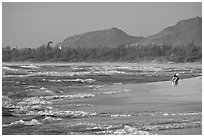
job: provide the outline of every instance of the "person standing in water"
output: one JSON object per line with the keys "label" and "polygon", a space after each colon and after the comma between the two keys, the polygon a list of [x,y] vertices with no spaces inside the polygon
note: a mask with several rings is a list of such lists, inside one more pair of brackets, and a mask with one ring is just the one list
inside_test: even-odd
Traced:
{"label": "person standing in water", "polygon": [[178,74],[174,74],[172,78],[172,85],[177,86],[178,84],[179,79],[178,75],[180,74],[176,73]]}

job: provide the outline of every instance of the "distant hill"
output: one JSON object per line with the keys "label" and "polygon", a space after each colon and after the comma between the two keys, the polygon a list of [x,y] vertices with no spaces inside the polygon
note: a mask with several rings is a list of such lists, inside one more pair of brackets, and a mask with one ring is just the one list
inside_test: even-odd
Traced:
{"label": "distant hill", "polygon": [[89,48],[101,46],[104,47],[114,48],[121,44],[126,45],[130,45],[139,41],[143,39],[143,37],[137,37],[131,36],[127,34],[121,30],[117,28],[113,28],[111,29],[103,30],[93,31],[82,34],[77,35],[66,38],[63,42],[58,44],[58,46],[69,47],[75,48],[82,47],[89,47]]}
{"label": "distant hill", "polygon": [[131,45],[131,46],[144,45],[150,45],[148,44],[157,45],[163,45],[164,43],[167,44],[174,46],[179,45],[186,45],[192,42],[197,46],[202,46],[202,18],[198,17],[194,17],[196,18],[192,18],[180,21],[176,25],[168,27],[161,31],[157,34],[150,36],[136,43]]}
{"label": "distant hill", "polygon": [[105,47],[114,48],[120,45],[129,45],[133,46],[142,45],[164,45],[164,43],[167,45],[177,46],[178,45],[185,45],[189,44],[193,42],[196,46],[202,46],[202,18],[200,17],[197,17],[188,19],[180,21],[179,21],[176,25],[168,27],[164,29],[158,33],[145,38],[143,37],[137,37],[131,36],[127,34],[123,31],[117,28],[108,29],[104,30],[93,31],[77,35],[72,36],[67,38],[62,42],[57,44],[57,46],[70,47],[74,48],[83,47],[90,47],[88,48],[97,47]]}

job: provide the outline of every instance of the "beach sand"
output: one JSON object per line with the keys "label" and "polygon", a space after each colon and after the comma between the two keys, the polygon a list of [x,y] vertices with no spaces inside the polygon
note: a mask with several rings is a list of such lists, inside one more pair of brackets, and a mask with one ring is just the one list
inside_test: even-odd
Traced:
{"label": "beach sand", "polygon": [[[100,96],[93,98],[87,98],[85,102],[99,106],[93,109],[102,112],[117,111],[117,110],[126,112],[135,111],[166,111],[171,112],[184,111],[191,112],[198,111],[202,112],[202,77],[196,77],[194,78],[184,79],[180,80],[178,86],[172,86],[171,81],[159,82],[148,83],[136,84],[131,84],[111,85],[106,88],[113,89],[123,89],[128,92],[122,92],[118,94],[114,94],[107,96]],[[85,108],[88,109],[90,108]]]}

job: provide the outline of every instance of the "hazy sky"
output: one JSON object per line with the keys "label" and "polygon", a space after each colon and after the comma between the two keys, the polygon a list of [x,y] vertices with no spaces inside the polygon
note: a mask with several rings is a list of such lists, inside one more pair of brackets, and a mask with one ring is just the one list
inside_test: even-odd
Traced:
{"label": "hazy sky", "polygon": [[152,3],[148,2],[142,3],[137,2],[129,3],[82,3],[55,3],[33,3],[29,2],[25,3],[6,3],[4,2],[2,6],[3,7],[2,14],[2,40],[3,46],[9,45],[12,47],[37,47],[44,43],[50,41],[54,41],[54,45],[55,44],[62,41],[66,38],[73,35],[83,33],[90,31],[100,30],[105,29],[116,27],[126,32],[127,34],[135,36],[148,36],[157,33],[168,26],[175,25],[178,21],[198,16],[202,17],[202,3],[197,2],[185,3],[166,3],[168,2],[160,3],[156,2]]}

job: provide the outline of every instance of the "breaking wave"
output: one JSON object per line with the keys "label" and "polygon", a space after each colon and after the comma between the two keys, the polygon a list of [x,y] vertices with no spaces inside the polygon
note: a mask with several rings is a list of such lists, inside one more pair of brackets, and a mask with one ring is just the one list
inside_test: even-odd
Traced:
{"label": "breaking wave", "polygon": [[40,67],[38,65],[30,64],[26,64],[28,65],[24,65],[18,66],[22,68],[35,69]]}
{"label": "breaking wave", "polygon": [[56,80],[56,79],[49,80],[43,79],[43,81],[56,82],[72,82],[83,83],[88,82],[86,83],[91,83],[97,81],[93,79],[81,79],[77,78],[79,79],[65,79],[59,80],[61,79]]}
{"label": "breaking wave", "polygon": [[27,121],[21,120],[13,122],[13,123],[2,125],[2,127],[8,127],[13,126],[26,125],[30,125],[28,126],[35,125],[39,125],[43,124],[38,121],[34,119],[30,120],[32,121]]}
{"label": "breaking wave", "polygon": [[16,71],[18,71],[18,69],[14,69],[6,66],[2,66],[2,70],[3,70]]}
{"label": "breaking wave", "polygon": [[2,127],[6,127],[19,126],[35,126],[44,124],[49,123],[60,121],[64,120],[61,118],[56,118],[51,116],[41,115],[43,116],[39,116],[44,118],[40,119],[38,116],[37,119],[26,120],[22,120],[22,119],[11,123],[9,124],[2,125]]}
{"label": "breaking wave", "polygon": [[202,123],[201,121],[180,121],[182,122],[176,121],[172,122],[171,120],[171,122],[167,121],[168,122],[162,122],[154,123],[154,125],[151,125],[145,126],[139,129],[141,129],[147,131],[151,131],[166,130],[179,129],[188,128],[201,127]]}
{"label": "breaking wave", "polygon": [[70,134],[89,134],[106,135],[111,135],[109,134],[116,135],[149,135],[151,134],[146,131],[138,130],[137,128],[122,124],[103,124],[87,123],[80,123],[73,125],[69,125],[68,128],[71,129],[72,133]]}

